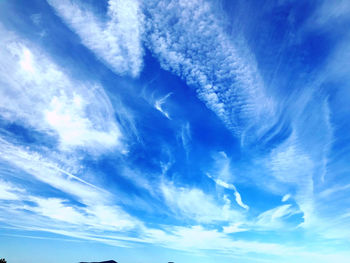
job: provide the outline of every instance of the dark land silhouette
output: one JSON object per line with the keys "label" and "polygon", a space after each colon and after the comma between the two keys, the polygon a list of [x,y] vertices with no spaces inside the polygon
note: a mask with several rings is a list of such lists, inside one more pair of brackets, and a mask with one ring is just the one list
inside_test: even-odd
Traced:
{"label": "dark land silhouette", "polygon": [[[108,260],[108,261],[94,262],[78,262],[81,263],[119,263],[113,260]],[[167,262],[170,263],[175,263],[173,262]],[[2,263],[1,261],[0,263]]]}
{"label": "dark land silhouette", "polygon": [[[93,262],[78,262],[81,263],[119,263],[113,260],[109,260],[107,261]],[[4,258],[0,258],[0,263],[7,263],[7,262]],[[167,262],[170,263],[175,263],[173,262]]]}

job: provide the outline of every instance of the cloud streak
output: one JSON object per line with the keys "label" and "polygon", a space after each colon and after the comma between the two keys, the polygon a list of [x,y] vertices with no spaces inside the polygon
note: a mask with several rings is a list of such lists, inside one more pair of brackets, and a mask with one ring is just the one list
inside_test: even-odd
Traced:
{"label": "cloud streak", "polygon": [[233,190],[234,192],[235,199],[238,205],[243,208],[248,210],[249,208],[249,206],[243,203],[240,193],[238,192],[236,188],[233,184],[229,184],[219,179],[215,179],[209,175],[208,176],[208,177],[214,180],[216,184],[227,189]]}
{"label": "cloud streak", "polygon": [[[81,147],[97,154],[109,148],[122,148],[121,139],[122,135],[119,126],[115,120],[114,111],[110,102],[102,87],[96,84],[82,83],[71,78],[48,57],[43,54],[34,46],[0,27],[0,35],[4,37],[4,43],[1,47],[0,75],[3,83],[0,89],[0,94],[4,99],[0,104],[0,115],[6,120],[19,123],[24,126],[45,133],[49,136],[57,136],[61,149],[68,150]],[[5,72],[12,71],[11,77]]]}
{"label": "cloud streak", "polygon": [[[171,71],[180,76],[190,85],[196,88],[199,98],[205,102],[208,107],[216,113],[232,132],[239,137],[243,136],[246,142],[251,141],[250,137],[259,135],[266,127],[265,120],[274,118],[274,102],[265,94],[263,82],[256,67],[256,63],[252,55],[247,52],[247,47],[228,36],[223,28],[222,23],[213,12],[209,2],[200,0],[187,2],[183,1],[149,1],[145,7],[149,15],[146,19],[147,43],[150,49],[157,55],[163,68]],[[255,127],[255,132],[249,129]]]}
{"label": "cloud streak", "polygon": [[129,75],[135,77],[139,75],[143,65],[143,50],[141,42],[143,31],[143,14],[140,9],[139,4],[137,0],[108,0],[107,22],[106,22],[93,12],[88,7],[73,1],[48,0],[48,3],[54,8],[57,13],[70,28],[79,35],[84,45],[91,50],[108,66],[116,73],[124,75]]}
{"label": "cloud streak", "polygon": [[168,112],[165,111],[162,106],[171,95],[173,93],[168,93],[168,94],[161,98],[156,100],[154,104],[154,107],[166,117],[166,118],[171,119],[168,113]]}
{"label": "cloud streak", "polygon": [[163,183],[161,186],[161,190],[163,194],[165,201],[168,205],[172,211],[173,211],[181,217],[185,217],[189,219],[197,222],[208,223],[218,221],[234,221],[242,219],[242,215],[237,211],[231,209],[230,201],[226,198],[223,205],[219,205],[214,199],[213,197],[203,192],[202,190],[194,188],[177,187],[172,183]]}

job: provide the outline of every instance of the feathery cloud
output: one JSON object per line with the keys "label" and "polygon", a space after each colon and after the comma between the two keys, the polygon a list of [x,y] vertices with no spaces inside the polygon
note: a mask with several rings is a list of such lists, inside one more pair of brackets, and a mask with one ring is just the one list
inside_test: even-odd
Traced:
{"label": "feathery cloud", "polygon": [[[229,37],[222,26],[222,23],[214,13],[209,2],[200,0],[193,1],[149,1],[145,7],[149,15],[146,17],[147,43],[151,50],[157,55],[163,68],[171,71],[180,76],[190,85],[196,87],[199,98],[204,101],[209,108],[214,111],[234,134],[238,136],[245,136],[245,140],[249,142],[251,136],[255,136],[265,129],[266,124],[265,120],[273,118],[274,102],[265,94],[263,81],[260,76],[253,56],[247,52],[247,46]],[[255,127],[256,134],[250,130],[251,127]]]}
{"label": "feathery cloud", "polygon": [[201,189],[193,188],[177,187],[172,183],[162,183],[161,188],[165,201],[171,209],[177,214],[179,214],[179,216],[194,220],[198,222],[208,223],[218,221],[231,221],[239,220],[243,217],[239,212],[232,209],[230,202],[226,197],[225,202],[223,205],[218,204],[213,197],[205,193]]}
{"label": "feathery cloud", "polygon": [[[93,153],[99,153],[107,149],[117,147],[122,148],[121,140],[122,134],[114,116],[114,111],[111,104],[102,87],[98,85],[77,81],[71,78],[48,57],[43,54],[35,47],[0,27],[0,35],[3,36],[4,43],[0,48],[1,52],[0,59],[0,75],[2,82],[0,94],[3,99],[0,103],[0,115],[5,119],[12,122],[17,122],[32,129],[45,133],[49,136],[58,136],[61,149],[68,150],[80,146]],[[11,70],[11,75],[6,73]]]}
{"label": "feathery cloud", "polygon": [[161,98],[156,100],[154,104],[154,107],[166,117],[166,118],[171,119],[168,113],[168,112],[165,111],[162,107],[162,106],[165,102],[171,95],[173,93],[168,93],[168,94]]}
{"label": "feathery cloud", "polygon": [[108,66],[115,72],[123,75],[127,74],[134,77],[138,76],[142,68],[143,62],[143,50],[141,41],[143,33],[143,14],[140,9],[138,0],[108,0],[107,22],[106,22],[97,15],[92,12],[88,7],[69,0],[48,0],[48,3],[54,8],[57,13],[72,30],[78,34],[85,46],[91,50]]}

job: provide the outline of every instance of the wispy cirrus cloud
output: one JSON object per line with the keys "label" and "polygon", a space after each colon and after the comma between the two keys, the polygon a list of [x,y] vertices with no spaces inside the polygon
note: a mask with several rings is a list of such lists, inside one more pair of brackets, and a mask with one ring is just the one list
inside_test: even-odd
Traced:
{"label": "wispy cirrus cloud", "polygon": [[[269,2],[258,13],[265,19],[258,28],[266,38],[278,37],[278,48],[256,34],[243,25],[241,35],[229,17],[252,8],[255,2],[233,4],[225,1],[233,9],[224,14],[212,1],[200,0],[129,1],[113,0],[99,2],[97,8],[81,0],[47,0],[54,13],[48,12],[38,16],[38,9],[26,20],[37,29],[44,27],[49,34],[62,25],[55,16],[59,16],[68,27],[61,28],[63,36],[76,32],[84,46],[94,53],[113,72],[126,77],[103,79],[104,86],[75,78],[68,68],[63,68],[36,46],[53,43],[43,37],[37,45],[1,28],[0,67],[0,125],[0,222],[20,230],[41,231],[121,247],[154,246],[201,254],[239,258],[238,261],[299,262],[347,262],[350,256],[340,250],[350,237],[349,183],[347,163],[348,99],[348,33],[332,25],[347,20],[348,4],[343,1],[333,3],[318,1],[311,3],[320,6],[311,17],[317,37],[304,36],[295,30],[303,14],[294,15],[293,1],[278,1],[277,8]],[[177,112],[175,106],[197,101],[193,94],[152,85],[151,91],[140,96],[138,88],[156,70],[161,84],[177,79],[160,69],[154,58],[159,59],[162,68],[178,76],[197,91],[197,95],[215,114],[211,114],[203,105]],[[307,65],[315,70],[311,76],[304,68],[310,52],[316,57],[326,57],[324,50],[335,46],[313,82],[318,67]],[[297,85],[287,77],[289,85],[275,87],[263,73],[271,71],[283,78],[290,74],[295,78],[308,75]],[[124,107],[114,83],[119,80],[136,87],[121,90],[129,106]],[[281,49],[280,33],[295,37],[292,49]],[[148,71],[137,80],[128,78],[139,76],[143,66],[143,40],[150,52],[145,65]],[[341,42],[323,41],[322,36],[330,32],[343,35]],[[260,48],[278,54],[278,62],[263,58]],[[279,24],[269,18],[275,11],[289,16],[278,16]],[[302,61],[302,69],[296,69],[294,55]],[[75,48],[77,55],[86,54],[83,45]],[[217,131],[223,128],[216,115],[232,133]],[[251,35],[254,41],[244,42],[243,34]],[[93,56],[88,56],[84,62],[97,63]],[[313,51],[315,41],[322,52]],[[64,47],[55,47],[68,56]],[[189,88],[182,82],[178,90]],[[234,140],[233,145],[227,145],[226,139]],[[206,122],[215,119],[207,130]],[[283,21],[290,26],[284,31]],[[125,137],[130,143],[125,150]],[[286,61],[286,73],[281,69]],[[330,93],[332,84],[338,87]],[[167,118],[159,118],[160,112]]]}
{"label": "wispy cirrus cloud", "polygon": [[93,12],[85,5],[78,1],[58,0],[48,0],[48,3],[54,8],[57,13],[70,28],[78,34],[85,46],[91,50],[108,66],[116,73],[124,75],[126,74],[135,77],[140,73],[143,63],[143,50],[141,41],[143,33],[143,14],[140,8],[138,0],[108,0],[107,21]]}
{"label": "wispy cirrus cloud", "polygon": [[[106,198],[102,193],[105,191],[74,175],[73,173],[79,171],[80,166],[78,160],[69,160],[67,163],[65,156],[58,156],[58,158],[53,155],[49,156],[45,152],[41,153],[36,151],[32,151],[22,147],[13,144],[3,139],[0,139],[0,147],[1,159],[7,162],[11,165],[19,168],[36,179],[55,188],[74,196],[79,200],[85,202],[92,203],[95,201],[102,201]],[[70,170],[64,170],[65,166]],[[43,156],[44,153],[47,156]]]}
{"label": "wispy cirrus cloud", "polygon": [[[42,196],[37,194],[34,189],[12,182],[13,178],[9,172],[1,170],[0,176],[4,178],[1,182],[2,195],[1,220],[23,229],[35,227],[39,230],[53,232],[71,229],[71,237],[81,227],[95,231],[119,231],[127,229],[131,229],[140,224],[138,220],[129,215],[119,206],[113,202],[112,194],[76,175],[80,175],[84,168],[81,162],[87,152],[95,156],[112,149],[123,150],[121,140],[122,134],[118,124],[115,119],[113,107],[102,87],[98,85],[75,80],[31,43],[0,27],[0,33],[4,38],[4,43],[1,47],[0,75],[2,79],[2,87],[0,92],[4,99],[0,103],[0,113],[2,120],[8,123],[15,123],[24,129],[42,134],[44,144],[47,137],[57,141],[57,145],[47,146],[29,144],[5,130],[1,129],[0,148],[0,154],[2,165],[16,169],[16,177],[20,179],[25,186],[27,182],[35,182],[42,185],[43,189],[55,189],[59,194],[52,196]],[[25,216],[29,221],[19,220]],[[56,228],[52,228],[53,222],[57,223]],[[11,69],[11,76],[5,73]],[[12,217],[18,220],[8,220]],[[10,182],[5,182],[5,177]]]}
{"label": "wispy cirrus cloud", "polygon": [[[121,139],[122,135],[119,126],[115,120],[114,111],[110,102],[102,87],[93,83],[84,83],[73,79],[47,56],[40,54],[41,51],[31,44],[21,39],[17,36],[1,27],[0,33],[5,43],[1,47],[0,75],[3,83],[0,89],[0,94],[4,98],[0,103],[0,115],[5,119],[12,122],[17,122],[32,129],[45,133],[49,136],[57,136],[61,149],[68,150],[78,147],[84,148],[92,153],[98,153],[110,148],[117,148],[122,149]],[[6,72],[11,71],[11,76]]]}
{"label": "wispy cirrus cloud", "polygon": [[231,183],[227,183],[227,181],[232,181],[233,179],[232,172],[231,174],[230,160],[227,155],[223,152],[220,152],[214,155],[214,165],[212,171],[209,173],[207,173],[207,176],[214,181],[217,185],[226,189],[232,190],[234,193],[236,203],[241,207],[247,210],[249,209],[249,206],[245,204],[242,200],[241,194],[240,194],[235,185]]}
{"label": "wispy cirrus cloud", "polygon": [[[66,235],[74,237],[81,229],[85,229],[86,233],[86,237],[100,231],[125,231],[136,228],[143,225],[138,219],[134,218],[127,213],[115,202],[113,194],[90,183],[69,172],[64,170],[62,166],[66,165],[72,169],[71,164],[64,163],[62,159],[60,163],[56,163],[53,159],[49,160],[37,152],[29,151],[19,146],[14,145],[1,139],[0,153],[1,159],[6,162],[4,164],[15,167],[23,172],[22,176],[17,175],[24,184],[28,181],[33,181],[42,184],[42,188],[46,189],[52,187],[61,194],[57,196],[43,196],[39,195],[32,189],[28,187],[24,191],[24,187],[13,184],[7,183],[1,180],[0,184],[0,188],[4,190],[0,198],[11,202],[2,203],[1,210],[1,221],[5,222],[10,225],[23,229],[34,227],[38,230],[55,233],[58,231],[65,231],[70,228]],[[25,221],[19,219],[24,217],[29,219]],[[9,220],[10,217],[16,218],[19,220]],[[62,194],[67,198],[61,198]],[[0,173],[1,177],[6,176]]]}
{"label": "wispy cirrus cloud", "polygon": [[182,125],[181,131],[179,135],[182,144],[185,150],[187,158],[188,158],[190,151],[190,147],[191,143],[190,143],[192,138],[191,131],[191,126],[189,122],[185,123],[187,124]]}
{"label": "wispy cirrus cloud", "polygon": [[320,0],[320,4],[314,13],[312,17],[312,21],[309,21],[309,23],[318,26],[324,26],[329,27],[330,23],[339,22],[342,20],[344,20],[348,19],[348,14],[350,10],[350,5],[348,1],[344,0],[340,0],[336,2],[330,2],[322,0]]}
{"label": "wispy cirrus cloud", "polygon": [[[120,247],[129,247],[136,243],[157,245],[182,251],[202,251],[209,250],[215,252],[239,255],[252,252],[260,254],[281,255],[287,251],[291,251],[291,247],[284,247],[278,244],[233,240],[226,234],[233,233],[227,230],[223,232],[216,229],[208,229],[201,225],[197,225],[189,227],[163,226],[159,228],[150,228],[145,226],[143,222],[136,219],[126,213],[117,205],[111,202],[111,194],[83,181],[76,181],[72,178],[60,179],[65,181],[63,185],[55,183],[53,176],[60,178],[60,171],[53,171],[48,180],[38,176],[39,167],[46,176],[51,173],[43,168],[47,165],[42,159],[30,160],[31,165],[22,159],[29,158],[32,154],[25,155],[22,151],[15,154],[22,156],[21,161],[14,162],[15,158],[7,152],[1,152],[1,157],[5,154],[9,156],[8,161],[11,165],[17,165],[41,182],[48,184],[63,192],[68,193],[71,199],[64,199],[60,197],[43,197],[31,194],[29,189],[25,190],[20,187],[1,182],[0,188],[6,188],[8,193],[16,193],[16,198],[10,197],[11,204],[2,204],[1,209],[5,209],[6,213],[1,213],[0,219],[19,229],[31,231],[43,231],[85,240],[99,242]],[[180,212],[179,216],[185,216],[192,221],[194,218],[197,222],[206,223],[218,222],[223,220],[232,222],[241,220],[242,216],[230,208],[229,202],[221,206],[211,197],[198,189],[187,189],[173,186],[169,184],[163,187],[164,194],[171,209],[175,212]],[[127,234],[131,229],[134,233],[135,238]],[[83,191],[78,188],[83,188],[89,191],[89,195]],[[9,220],[10,217],[19,219],[18,220]],[[74,200],[80,201],[78,205]],[[24,217],[25,221],[19,220]]]}
{"label": "wispy cirrus cloud", "polygon": [[193,220],[197,222],[206,223],[221,221],[237,221],[242,219],[243,215],[238,211],[231,208],[231,204],[229,198],[224,198],[220,204],[216,201],[214,197],[205,193],[200,189],[196,188],[180,187],[175,186],[173,183],[163,183],[160,187],[166,203],[173,212],[180,217],[184,217],[189,220]]}
{"label": "wispy cirrus cloud", "polygon": [[173,93],[169,93],[167,94],[163,97],[159,99],[156,100],[154,104],[154,107],[166,117],[169,119],[171,119],[168,113],[169,112],[167,112],[163,109],[163,105],[166,101],[171,95]]}
{"label": "wispy cirrus cloud", "polygon": [[18,200],[19,198],[19,194],[23,192],[25,190],[17,187],[7,182],[0,179],[0,199],[3,200]]}
{"label": "wispy cirrus cloud", "polygon": [[[163,68],[170,70],[181,77],[190,85],[196,88],[199,98],[204,101],[209,108],[214,111],[234,134],[244,137],[247,142],[251,140],[250,136],[258,136],[266,127],[264,120],[274,118],[273,110],[275,106],[273,100],[265,94],[264,85],[257,69],[253,55],[247,52],[247,47],[227,35],[223,27],[222,23],[214,13],[210,3],[206,1],[198,0],[195,1],[151,1],[144,6],[149,14],[146,18],[147,42],[149,47],[157,56]],[[255,132],[249,129],[255,126]]]}
{"label": "wispy cirrus cloud", "polygon": [[284,202],[288,201],[291,197],[291,195],[289,194],[287,194],[283,196],[281,200],[283,202]]}
{"label": "wispy cirrus cloud", "polygon": [[217,250],[223,253],[231,254],[232,256],[236,254],[257,253],[265,253],[269,250],[271,255],[281,255],[291,250],[291,248],[287,248],[280,245],[271,243],[249,242],[231,239],[225,234],[217,230],[207,229],[200,225],[196,225],[191,227],[176,227],[170,228],[165,231],[161,230],[161,231],[150,230],[146,233],[150,240],[163,246],[191,252],[195,251],[198,252],[201,250]]}
{"label": "wispy cirrus cloud", "polygon": [[240,193],[238,192],[236,188],[233,184],[229,184],[219,179],[214,179],[209,175],[208,176],[208,177],[213,179],[214,180],[216,184],[227,189],[229,189],[234,191],[235,199],[238,205],[245,209],[249,210],[249,206],[243,203]]}
{"label": "wispy cirrus cloud", "polygon": [[257,228],[261,228],[265,230],[283,228],[284,224],[283,220],[295,214],[301,212],[297,209],[293,208],[291,204],[285,204],[287,205],[282,205],[272,209],[266,211],[258,215],[255,225]]}

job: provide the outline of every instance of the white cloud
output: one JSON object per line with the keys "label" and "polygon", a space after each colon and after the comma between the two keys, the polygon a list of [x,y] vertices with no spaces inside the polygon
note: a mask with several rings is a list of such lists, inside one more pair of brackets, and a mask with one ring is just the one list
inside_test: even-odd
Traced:
{"label": "white cloud", "polygon": [[289,183],[298,183],[300,179],[305,180],[309,172],[312,171],[313,165],[311,160],[309,156],[305,153],[294,143],[290,142],[283,145],[273,150],[271,154],[272,156],[271,168],[274,173],[273,174],[278,180]]}
{"label": "white cloud", "polygon": [[161,186],[161,190],[165,199],[165,201],[171,209],[181,217],[185,217],[189,219],[194,220],[198,222],[208,223],[216,221],[234,221],[242,219],[242,215],[237,211],[231,209],[231,205],[229,199],[225,197],[225,204],[221,205],[217,203],[211,195],[205,194],[202,190],[195,188],[191,188],[177,187],[171,183],[163,183]]}
{"label": "white cloud", "polygon": [[49,135],[57,135],[62,150],[68,150],[77,147],[83,147],[93,153],[98,153],[109,148],[117,147],[121,148],[121,139],[122,135],[119,127],[115,120],[113,108],[102,87],[94,84],[84,83],[74,80],[48,58],[37,49],[6,30],[0,28],[0,33],[4,41],[0,48],[0,76],[2,83],[0,90],[0,96],[4,99],[0,100],[0,115],[9,121],[14,121]]}
{"label": "white cloud", "polygon": [[248,253],[266,254],[273,255],[284,255],[292,253],[298,249],[290,247],[285,247],[281,245],[272,243],[263,243],[252,241],[233,240],[224,233],[211,229],[207,229],[199,225],[189,227],[174,227],[168,228],[166,232],[162,230],[156,230],[148,229],[146,232],[146,236],[148,236],[149,242],[159,244],[165,247],[181,250],[188,251],[192,253],[200,250],[213,251],[219,251],[222,253],[226,253],[231,256],[236,255],[240,255]]}
{"label": "white cloud", "polygon": [[87,6],[79,5],[73,1],[65,0],[48,0],[48,3],[54,8],[57,13],[79,36],[86,47],[90,49],[107,65],[115,72],[121,74],[128,74],[135,77],[139,74],[142,68],[142,64],[143,50],[141,40],[143,32],[143,15],[141,11],[137,0],[108,0],[107,22],[106,22],[97,15],[92,12]]}
{"label": "white cloud", "polygon": [[294,197],[303,213],[304,222],[303,223],[304,226],[311,224],[315,217],[314,192],[314,185],[313,176],[315,165],[310,155],[304,151],[302,147],[297,143],[294,133],[289,139],[271,152],[271,160],[268,164],[272,172],[272,174],[279,183],[285,184],[291,188],[296,187],[296,193]]}
{"label": "white cloud", "polygon": [[346,185],[339,186],[329,187],[323,191],[318,194],[320,198],[330,198],[331,195],[333,195],[341,193],[343,191],[349,190],[350,188],[350,184],[346,184]]}
{"label": "white cloud", "polygon": [[32,206],[28,205],[24,206],[25,209],[50,218],[50,219],[62,221],[67,222],[73,224],[82,224],[84,221],[84,214],[80,213],[75,209],[69,205],[65,204],[66,200],[64,200],[57,198],[42,198],[30,196],[27,200],[35,203],[37,206]]}
{"label": "white cloud", "polygon": [[73,97],[69,98],[64,92],[58,96],[53,97],[49,105],[48,109],[44,111],[44,117],[47,123],[59,134],[62,145],[64,148],[76,146],[83,146],[89,148],[101,146],[103,147],[116,146],[121,136],[121,132],[116,124],[112,122],[108,132],[104,132],[103,130],[99,130],[92,125],[94,125],[86,114],[86,110],[89,106],[86,101],[83,101],[81,96],[73,93]]}
{"label": "white cloud", "polygon": [[223,231],[226,235],[227,234],[242,232],[247,231],[248,229],[240,227],[244,224],[240,223],[233,223],[235,224],[230,224],[229,226],[225,226],[223,227]]}
{"label": "white cloud", "polygon": [[284,226],[283,219],[285,219],[292,215],[297,213],[299,211],[295,209],[289,204],[286,205],[282,205],[266,211],[260,214],[257,218],[256,224],[254,224],[258,227],[262,227],[264,229],[276,229],[280,228]]}
{"label": "white cloud", "polygon": [[[85,203],[104,202],[108,197],[107,192],[81,179],[70,172],[63,169],[66,164],[64,159],[58,160],[47,158],[53,157],[49,155],[45,157],[41,154],[10,143],[5,140],[0,138],[0,158],[6,161],[11,165],[19,168],[32,176],[36,179],[53,187],[71,195],[74,196]],[[69,169],[75,170],[76,168],[72,167],[73,162],[68,164]],[[60,164],[61,160],[63,164]]]}
{"label": "white cloud", "polygon": [[291,197],[291,195],[289,194],[287,194],[283,196],[281,200],[283,202],[284,202],[288,201]]}
{"label": "white cloud", "polygon": [[186,156],[187,158],[189,157],[189,153],[191,148],[190,143],[192,139],[191,131],[191,127],[189,122],[185,123],[187,124],[182,125],[181,130],[180,136],[181,142],[186,152]]}
{"label": "white cloud", "polygon": [[216,184],[227,189],[233,190],[234,192],[235,199],[238,205],[247,210],[249,209],[249,206],[243,203],[240,193],[238,192],[236,188],[233,184],[229,184],[219,179],[215,179],[208,174],[208,177],[214,180]]}
{"label": "white cloud", "polygon": [[196,87],[199,98],[224,121],[228,128],[237,135],[242,136],[242,143],[249,142],[266,127],[273,119],[274,102],[265,95],[264,85],[259,75],[255,60],[245,45],[227,35],[219,18],[221,14],[215,14],[209,2],[200,0],[190,1],[173,1],[147,1],[145,8],[149,14],[146,25],[147,31],[146,35],[148,46],[158,57],[163,68],[171,71],[180,76],[190,85]]}
{"label": "white cloud", "polygon": [[20,199],[20,197],[19,195],[24,192],[24,189],[16,187],[9,183],[0,179],[0,200],[16,200]]}
{"label": "white cloud", "polygon": [[166,117],[169,119],[171,119],[168,113],[168,112],[165,111],[162,107],[162,106],[172,93],[168,93],[168,94],[161,98],[156,100],[154,104],[154,107],[159,111]]}
{"label": "white cloud", "polygon": [[243,201],[242,201],[240,193],[237,191],[235,191],[234,196],[235,194],[236,201],[238,205],[247,210],[249,209],[249,206],[243,203]]}
{"label": "white cloud", "polygon": [[[232,209],[230,199],[225,195],[222,201],[198,188],[178,187],[171,183],[163,183],[160,188],[166,203],[179,218],[193,220],[197,223],[226,223],[222,232],[218,229],[207,229],[202,226],[179,227],[164,227],[160,229],[148,229],[138,220],[132,217],[113,201],[116,196],[74,175],[79,168],[73,167],[63,159],[74,158],[67,153],[50,153],[46,150],[33,150],[0,137],[0,158],[8,164],[24,171],[20,179],[34,179],[68,195],[71,200],[55,197],[45,198],[33,195],[9,182],[0,180],[0,198],[2,203],[0,221],[8,221],[22,228],[40,230],[124,247],[127,242],[140,242],[156,244],[170,248],[189,251],[198,250],[215,250],[229,254],[258,253],[278,255],[293,255],[294,249],[275,244],[241,241],[232,238],[228,234],[255,229],[271,230],[285,226],[284,221],[300,211],[288,203],[261,213],[255,220],[247,221],[244,215]],[[159,57],[164,68],[170,69],[196,88],[200,98],[218,115],[235,134],[241,136],[243,144],[262,133],[266,127],[264,122],[273,123],[275,105],[265,93],[254,59],[242,43],[234,40],[225,33],[220,20],[212,14],[210,4],[200,0],[188,1],[154,1],[145,7],[150,13],[148,44]],[[0,89],[0,113],[2,118],[20,123],[41,132],[59,137],[60,150],[70,150],[81,147],[85,150],[98,152],[115,147],[121,147],[122,134],[115,120],[113,108],[103,89],[98,85],[80,82],[73,79],[50,59],[32,46],[10,33],[0,29],[3,44],[0,48],[0,76],[3,84]],[[331,111],[326,100],[323,104],[317,101],[313,116],[322,116],[318,119],[302,112],[311,101],[307,101],[296,107],[302,109],[296,114],[290,113],[293,124],[293,135],[269,153],[266,165],[277,185],[287,185],[288,191],[293,189],[293,198],[304,214],[305,225],[309,225],[329,203],[321,204],[316,197],[326,201],[334,194],[349,189],[348,185],[326,189],[318,195],[315,180],[322,174],[323,187],[328,187],[326,172],[327,156],[332,135]],[[82,42],[117,73],[138,76],[142,66],[142,53],[141,40],[143,19],[137,1],[109,1],[107,23],[91,11],[70,1],[49,0],[57,12],[81,38]],[[228,182],[235,182],[230,170],[230,160],[224,152],[220,152],[212,178],[218,186],[234,191],[235,202],[242,208],[248,209],[235,185]],[[329,215],[327,224],[311,224],[316,230],[329,238],[349,238],[349,210]],[[153,193],[151,183],[134,170],[124,168],[121,174]],[[189,124],[182,126],[181,138],[186,152],[191,137]],[[170,94],[152,102],[154,107],[169,119],[169,114],[164,109],[164,103]],[[126,237],[119,233],[131,230],[137,232],[138,237]],[[316,120],[307,127],[299,119],[303,114],[308,122],[312,119]],[[319,136],[309,127],[323,126]],[[345,231],[334,230],[334,225],[344,226]],[[286,202],[291,197],[287,194],[283,196],[282,202]],[[323,169],[317,168],[320,155]],[[22,215],[26,215],[27,222],[21,222]],[[253,179],[260,183],[260,174]],[[282,188],[278,194],[287,193]],[[6,219],[6,209],[9,213]]]}
{"label": "white cloud", "polygon": [[[212,174],[207,173],[207,176],[213,180],[217,185],[230,190],[234,191],[234,194],[236,202],[239,206],[247,210],[249,209],[249,206],[245,204],[242,200],[241,194],[240,194],[235,186],[235,185],[227,183],[227,182],[223,180],[233,180],[232,179],[232,176],[230,170],[230,160],[224,152],[219,152],[218,154],[213,157],[215,157],[214,172],[214,176],[210,175]],[[221,178],[225,179],[222,180]]]}
{"label": "white cloud", "polygon": [[[29,187],[25,191],[18,187],[0,180],[0,199],[11,200],[15,202],[10,205],[3,203],[0,209],[0,220],[4,221],[24,229],[29,227],[46,228],[52,230],[42,230],[52,232],[70,229],[72,232],[71,236],[82,229],[87,230],[87,236],[94,232],[109,231],[125,231],[136,228],[142,225],[140,221],[126,213],[116,202],[113,194],[94,185],[86,181],[63,169],[62,164],[56,163],[54,159],[46,159],[53,156],[43,157],[40,153],[24,149],[20,146],[16,146],[0,138],[0,157],[4,162],[5,165],[9,165],[25,172],[15,175],[25,182],[32,181],[43,184],[40,188],[52,187],[70,197],[66,199],[52,196],[46,197],[32,194]],[[24,217],[28,220],[19,220]],[[26,212],[31,210],[32,214]]]}
{"label": "white cloud", "polygon": [[34,25],[35,24],[37,26],[39,26],[42,22],[42,14],[38,13],[34,14],[33,13],[30,17]]}
{"label": "white cloud", "polygon": [[208,172],[207,176],[213,179],[219,179],[225,186],[224,182],[233,180],[233,175],[231,172],[230,159],[226,154],[225,152],[221,151],[219,152],[214,154],[213,156],[214,162],[213,167],[210,171],[210,175]]}
{"label": "white cloud", "polygon": [[236,187],[232,184],[229,184],[219,179],[215,179],[208,174],[208,177],[214,180],[214,182],[218,185],[227,189],[233,190],[236,191]]}
{"label": "white cloud", "polygon": [[349,1],[345,0],[331,1],[321,0],[320,3],[321,3],[313,15],[310,19],[309,23],[312,24],[319,26],[323,26],[323,27],[328,24],[328,26],[342,20],[346,20],[348,19],[348,15],[350,11],[350,5]]}
{"label": "white cloud", "polygon": [[[15,140],[10,141],[5,137],[0,138],[0,156],[3,165],[12,167],[23,172],[16,172],[15,176],[25,181],[32,181],[42,183],[42,188],[50,186],[70,196],[74,201],[82,204],[84,208],[71,204],[66,200],[54,197],[46,198],[30,194],[28,189],[24,190],[11,184],[0,182],[1,199],[6,199],[2,204],[1,221],[16,225],[22,229],[35,226],[49,229],[53,226],[63,229],[70,229],[74,234],[76,225],[97,230],[123,230],[132,228],[138,224],[138,220],[132,218],[119,207],[112,203],[113,199],[111,194],[74,175],[78,171],[82,168],[78,160],[81,156],[75,155],[70,151],[77,147],[82,148],[93,153],[98,153],[107,149],[120,146],[121,133],[114,117],[114,112],[108,97],[100,86],[79,82],[72,79],[49,58],[33,46],[12,33],[5,30],[1,26],[0,33],[4,41],[0,48],[0,75],[2,82],[0,93],[3,99],[0,103],[0,114],[2,118],[19,123],[27,128],[58,137],[59,150],[69,150],[69,152],[62,152],[42,147],[33,147],[17,146]],[[12,202],[9,206],[6,200]],[[33,213],[27,215],[28,210]],[[25,221],[19,219],[26,217]]]}
{"label": "white cloud", "polygon": [[[318,202],[317,192],[329,186],[329,182],[327,178],[328,170],[328,158],[333,140],[333,126],[331,122],[331,112],[328,103],[328,98],[315,96],[315,92],[311,87],[311,90],[306,90],[303,95],[293,101],[293,119],[291,125],[293,131],[289,137],[270,152],[270,159],[265,163],[275,180],[275,184],[276,194],[281,194],[286,192],[293,192],[293,199],[303,213],[304,222],[300,226],[311,228],[315,228],[323,216],[321,215],[322,207],[329,206],[324,203]],[[318,132],[314,133],[314,127],[318,127]],[[266,183],[264,186],[269,187]]]}
{"label": "white cloud", "polygon": [[[332,185],[334,171],[331,171],[329,164],[329,155],[332,149],[332,144],[334,140],[334,123],[332,123],[332,110],[329,104],[329,100],[327,96],[318,94],[318,90],[323,80],[323,76],[310,87],[306,87],[302,93],[292,99],[286,109],[291,112],[287,113],[292,117],[290,125],[292,132],[290,136],[272,150],[269,154],[270,155],[265,161],[265,166],[269,171],[267,177],[273,176],[268,180],[263,179],[260,185],[278,195],[284,194],[287,192],[293,194],[293,198],[303,215],[304,222],[299,225],[308,231],[312,231],[322,225],[324,220],[329,222],[328,214],[333,214],[338,212],[328,208],[333,207],[331,200],[319,200],[319,192],[323,191]],[[282,199],[282,203],[290,199],[291,195],[286,195]],[[258,181],[260,177],[253,177]],[[318,132],[314,131],[317,126]]]}

